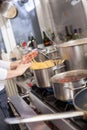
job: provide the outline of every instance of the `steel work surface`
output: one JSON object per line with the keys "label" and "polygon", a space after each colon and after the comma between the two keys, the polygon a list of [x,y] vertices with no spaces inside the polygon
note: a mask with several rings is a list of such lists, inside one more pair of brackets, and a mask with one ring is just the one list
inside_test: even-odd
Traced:
{"label": "steel work surface", "polygon": [[[20,95],[16,95],[11,97],[10,98],[11,102],[20,116],[23,117],[28,117],[31,116],[29,117],[36,115],[37,115],[33,110],[22,98],[23,97],[18,96]],[[39,130],[37,129],[42,130],[52,130],[43,122],[35,122],[33,123],[26,123],[27,128],[30,130]]]}

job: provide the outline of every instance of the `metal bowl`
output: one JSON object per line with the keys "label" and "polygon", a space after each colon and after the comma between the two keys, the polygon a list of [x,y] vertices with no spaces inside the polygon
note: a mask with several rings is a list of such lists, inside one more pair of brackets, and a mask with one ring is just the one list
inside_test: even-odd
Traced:
{"label": "metal bowl", "polygon": [[5,17],[6,18],[10,18],[8,19],[16,17],[17,13],[17,9],[14,4],[8,1],[3,1],[0,6],[0,11],[1,15]]}

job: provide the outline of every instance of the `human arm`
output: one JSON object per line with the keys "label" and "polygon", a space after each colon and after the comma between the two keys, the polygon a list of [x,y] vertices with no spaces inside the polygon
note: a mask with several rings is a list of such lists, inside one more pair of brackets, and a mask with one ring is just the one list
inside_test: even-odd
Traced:
{"label": "human arm", "polygon": [[38,51],[36,50],[34,50],[30,52],[24,56],[23,57],[21,61],[23,64],[24,62],[24,64],[29,62],[33,59],[38,55]]}
{"label": "human arm", "polygon": [[19,65],[20,63],[21,65],[21,60],[16,61],[12,62],[11,62],[10,66],[10,70],[12,70],[16,69]]}
{"label": "human arm", "polygon": [[[38,51],[35,50],[34,51],[32,51],[27,54],[25,56],[23,56],[23,58],[21,60],[18,61],[10,62],[10,61],[3,61],[3,60],[0,60],[0,66],[1,68],[6,69],[10,71],[10,70],[15,70],[20,64],[26,64],[26,63],[29,63],[32,59],[35,58],[37,55],[38,54]],[[11,69],[9,70],[9,69]]]}
{"label": "human arm", "polygon": [[11,62],[10,67],[10,69],[15,69],[18,65],[22,63],[23,64],[24,64],[28,63],[38,55],[38,51],[36,50],[34,50],[30,52],[23,56],[23,58],[21,60],[13,62]]}
{"label": "human arm", "polygon": [[7,73],[6,78],[4,79],[8,79],[13,78],[19,76],[21,76],[31,65],[31,63],[26,63],[28,64],[19,64],[16,69],[12,70],[8,70]]}

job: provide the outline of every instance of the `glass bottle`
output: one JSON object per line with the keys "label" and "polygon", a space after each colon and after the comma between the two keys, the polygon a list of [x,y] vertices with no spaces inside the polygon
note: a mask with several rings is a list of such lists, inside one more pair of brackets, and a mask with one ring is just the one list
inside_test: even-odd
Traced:
{"label": "glass bottle", "polygon": [[50,46],[52,44],[50,40],[47,36],[45,32],[43,30],[43,42],[45,46]]}
{"label": "glass bottle", "polygon": [[37,48],[37,44],[36,39],[31,33],[30,39],[31,43],[30,45],[33,49]]}
{"label": "glass bottle", "polygon": [[78,34],[77,29],[74,29],[73,41],[74,40],[79,39],[79,35]]}
{"label": "glass bottle", "polygon": [[68,41],[72,39],[72,35],[70,34],[67,26],[65,26],[66,39],[66,41]]}

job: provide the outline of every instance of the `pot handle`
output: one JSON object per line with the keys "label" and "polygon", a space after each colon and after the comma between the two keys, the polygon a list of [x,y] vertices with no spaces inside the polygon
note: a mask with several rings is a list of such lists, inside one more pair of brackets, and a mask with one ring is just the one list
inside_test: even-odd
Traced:
{"label": "pot handle", "polygon": [[63,65],[57,68],[54,68],[53,71],[55,72],[57,70],[61,69],[65,67],[65,65]]}
{"label": "pot handle", "polygon": [[75,88],[67,87],[67,86],[65,87],[74,91],[75,90],[81,89],[86,87],[87,83],[86,81],[86,83],[81,86],[82,87]]}
{"label": "pot handle", "polygon": [[31,122],[45,121],[52,120],[60,119],[67,118],[75,117],[79,116],[83,116],[84,114],[84,112],[82,111],[74,111],[72,112],[66,112],[62,113],[64,112],[58,113],[46,114],[42,115],[38,115],[31,117],[26,117],[22,118],[24,117],[14,118],[6,118],[5,121],[6,123],[11,124],[27,123],[28,121],[28,123]]}

